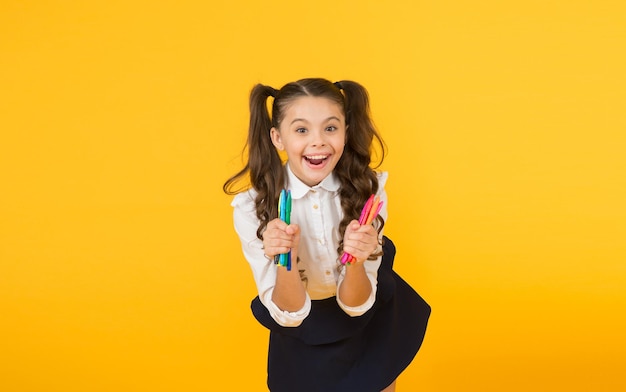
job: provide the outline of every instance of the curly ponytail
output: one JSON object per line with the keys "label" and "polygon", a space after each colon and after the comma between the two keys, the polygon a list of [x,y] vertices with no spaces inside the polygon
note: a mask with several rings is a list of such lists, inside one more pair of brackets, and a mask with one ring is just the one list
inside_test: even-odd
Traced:
{"label": "curly ponytail", "polygon": [[250,96],[250,119],[247,143],[243,150],[248,149],[248,160],[243,169],[228,179],[222,187],[226,194],[234,195],[243,189],[234,186],[249,174],[250,185],[258,192],[255,200],[256,208],[256,214],[261,223],[257,231],[257,237],[262,239],[262,233],[270,220],[277,216],[277,197],[284,184],[284,173],[281,159],[271,141],[270,134],[272,123],[267,108],[267,100],[269,96],[274,96],[278,93],[273,87],[258,84],[252,88]]}
{"label": "curly ponytail", "polygon": [[[353,81],[346,80],[335,83],[341,87],[344,93],[346,104],[345,109],[347,128],[347,142],[343,154],[334,171],[341,183],[340,194],[341,203],[344,216],[340,223],[339,230],[342,239],[347,226],[351,220],[357,219],[360,214],[360,209],[371,194],[375,194],[378,190],[378,179],[375,171],[370,167],[372,148],[374,142],[380,147],[381,157],[376,167],[380,166],[384,159],[386,147],[383,140],[377,131],[370,116],[369,97],[366,89],[361,85]],[[379,216],[376,221],[377,231],[381,231],[385,221]],[[343,241],[340,242],[338,251],[340,255],[343,250]]]}

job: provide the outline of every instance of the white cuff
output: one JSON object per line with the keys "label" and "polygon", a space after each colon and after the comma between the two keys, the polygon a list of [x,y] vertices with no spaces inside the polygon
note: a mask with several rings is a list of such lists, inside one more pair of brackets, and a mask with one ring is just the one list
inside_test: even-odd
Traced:
{"label": "white cuff", "polygon": [[280,325],[284,327],[296,327],[300,325],[305,318],[309,315],[311,308],[311,300],[307,292],[306,295],[305,302],[302,308],[298,311],[292,312],[281,310],[272,300],[273,288],[265,293],[264,300],[262,301],[269,311],[273,319]]}
{"label": "white cuff", "polygon": [[[366,301],[362,305],[351,307],[353,306],[344,305],[337,294],[336,299],[341,309],[347,314],[352,317],[360,316],[367,312],[373,305],[375,301],[376,296],[376,292],[377,286],[373,284],[371,294]],[[336,291],[339,293],[339,286]]]}

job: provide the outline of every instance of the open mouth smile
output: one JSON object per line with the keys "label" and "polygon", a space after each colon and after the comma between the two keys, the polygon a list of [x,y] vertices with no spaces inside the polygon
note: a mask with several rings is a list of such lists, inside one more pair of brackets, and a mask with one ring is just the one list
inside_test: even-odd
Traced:
{"label": "open mouth smile", "polygon": [[309,156],[304,156],[304,159],[310,164],[314,166],[321,165],[327,158],[328,160],[329,155],[307,155]]}

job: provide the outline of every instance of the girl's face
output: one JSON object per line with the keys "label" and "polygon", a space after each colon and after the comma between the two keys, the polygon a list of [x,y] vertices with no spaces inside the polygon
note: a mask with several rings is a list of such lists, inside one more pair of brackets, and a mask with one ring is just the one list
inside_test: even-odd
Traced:
{"label": "girl's face", "polygon": [[271,128],[271,138],[274,145],[277,149],[286,151],[290,167],[294,174],[303,182],[311,187],[318,184],[333,171],[341,157],[345,146],[346,134],[345,116],[340,105],[326,98],[318,97],[304,96],[296,99],[287,106],[282,120],[278,129]]}

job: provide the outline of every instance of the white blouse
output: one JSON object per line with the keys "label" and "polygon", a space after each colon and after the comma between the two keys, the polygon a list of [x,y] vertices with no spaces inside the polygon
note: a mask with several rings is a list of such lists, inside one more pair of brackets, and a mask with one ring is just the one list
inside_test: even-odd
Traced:
{"label": "white blouse", "polygon": [[[345,270],[339,261],[341,256],[337,252],[340,238],[338,230],[338,226],[343,216],[338,191],[340,184],[332,173],[319,184],[313,187],[309,187],[298,179],[286,164],[287,182],[287,189],[291,191],[292,201],[291,223],[300,225],[301,234],[297,265],[294,260],[293,267],[298,268],[302,281],[306,288],[306,300],[303,308],[295,312],[283,311],[271,300],[276,279],[278,265],[264,256],[261,240],[257,238],[256,233],[260,223],[256,216],[255,199],[257,192],[252,189],[236,195],[231,204],[234,208],[234,223],[235,229],[240,238],[244,255],[251,267],[261,302],[265,305],[276,322],[283,326],[299,326],[309,313],[311,308],[311,300],[325,299],[336,295],[345,276]],[[363,314],[373,306],[375,300],[377,284],[377,272],[381,262],[380,258],[365,261],[365,268],[372,286],[370,297],[364,304],[356,307],[345,306],[337,296],[338,305],[350,316],[358,316]],[[384,188],[387,178],[387,172],[378,173],[379,188],[378,195],[384,203],[380,215],[387,221],[387,196]]]}

